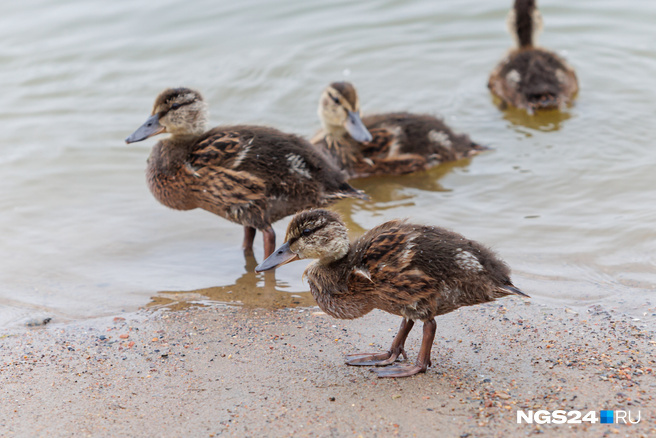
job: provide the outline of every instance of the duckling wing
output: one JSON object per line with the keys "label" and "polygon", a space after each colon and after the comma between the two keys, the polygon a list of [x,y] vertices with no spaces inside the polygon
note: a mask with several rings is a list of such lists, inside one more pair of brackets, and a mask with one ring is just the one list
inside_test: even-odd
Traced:
{"label": "duckling wing", "polygon": [[237,199],[249,200],[258,199],[264,196],[266,185],[264,180],[259,176],[253,173],[239,168],[242,162],[246,160],[253,144],[253,138],[248,139],[243,137],[239,131],[233,130],[221,130],[215,129],[208,132],[202,140],[196,143],[187,160],[187,169],[193,176],[198,185],[205,190],[201,191],[212,197],[226,196],[221,194],[229,194]]}
{"label": "duckling wing", "polygon": [[247,205],[251,211],[247,214],[257,217],[262,224],[273,222],[303,209],[325,205],[335,199],[346,197],[361,197],[365,195],[347,184],[343,175],[306,141],[294,135],[284,133],[272,128],[244,125],[216,128],[210,131],[199,141],[189,155],[188,166],[198,183],[197,196],[207,203],[217,203],[230,206],[231,211],[242,211]]}
{"label": "duckling wing", "polygon": [[376,158],[383,159],[387,157],[391,154],[398,153],[398,150],[390,150],[394,147],[398,148],[398,143],[394,143],[403,133],[396,127],[388,125],[380,127],[380,125],[377,127],[367,127],[372,137],[372,141],[360,145],[360,152],[366,157],[371,159]]}
{"label": "duckling wing", "polygon": [[353,257],[347,283],[350,291],[367,293],[377,308],[413,319],[424,319],[453,310],[461,306],[481,303],[510,294],[522,294],[510,282],[510,271],[506,264],[487,248],[456,233],[437,227],[422,226],[400,221],[391,221],[373,229],[356,242],[352,250]]}
{"label": "duckling wing", "polygon": [[417,157],[423,160],[426,167],[442,162],[455,160],[470,156],[486,148],[472,142],[467,135],[454,133],[441,119],[428,114],[416,114],[404,112],[375,115],[366,117],[362,120],[373,136],[372,142],[362,146],[362,153],[369,158],[400,159],[404,157]]}
{"label": "duckling wing", "polygon": [[364,194],[348,185],[345,176],[324,153],[316,149],[306,140],[296,135],[284,133],[275,129],[256,126],[239,126],[244,142],[248,144],[249,149],[244,159],[233,167],[237,170],[250,172],[266,181],[269,195],[275,197],[293,197],[305,203],[305,208],[320,206],[331,200],[349,197],[364,198]]}
{"label": "duckling wing", "polygon": [[203,204],[209,204],[214,206],[221,205],[225,206],[246,203],[250,203],[264,198],[266,194],[266,183],[260,178],[248,172],[238,171],[217,166],[207,166],[190,170],[194,178],[190,184],[190,190],[201,203],[201,207],[212,211]]}
{"label": "duckling wing", "polygon": [[215,129],[210,131],[193,146],[188,155],[184,167],[188,195],[194,200],[196,206],[227,218],[236,222],[264,228],[268,224],[260,218],[265,216],[266,181],[252,172],[239,169],[240,163],[246,159],[251,146],[237,130],[223,129]]}
{"label": "duckling wing", "polygon": [[349,289],[358,285],[369,284],[378,288],[388,288],[395,289],[394,295],[403,296],[412,295],[428,278],[422,270],[418,269],[414,261],[420,229],[400,220],[394,220],[381,225],[369,231],[354,244],[352,267],[348,277]]}
{"label": "duckling wing", "polygon": [[189,163],[194,167],[217,166],[222,168],[233,169],[239,166],[246,157],[252,146],[253,138],[247,139],[242,137],[241,133],[236,130],[223,130],[215,128],[207,133],[201,140],[197,142],[188,159]]}

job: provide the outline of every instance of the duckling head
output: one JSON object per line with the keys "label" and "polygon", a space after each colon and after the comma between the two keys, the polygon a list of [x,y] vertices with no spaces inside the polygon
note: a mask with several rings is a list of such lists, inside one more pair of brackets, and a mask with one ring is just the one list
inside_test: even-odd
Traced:
{"label": "duckling head", "polygon": [[144,124],[126,139],[126,143],[137,142],[161,133],[170,133],[175,136],[199,136],[205,132],[209,114],[207,105],[199,92],[188,88],[171,88],[163,91],[156,99],[151,115]]}
{"label": "duckling head", "polygon": [[350,82],[334,82],[327,87],[323,92],[319,101],[318,114],[324,128],[327,132],[335,135],[343,135],[346,131],[356,142],[368,142],[372,140],[372,136],[362,122],[360,115],[360,108],[359,101],[356,90]]}
{"label": "duckling head", "polygon": [[541,12],[537,9],[536,0],[515,0],[513,8],[510,11],[507,18],[507,24],[508,30],[515,40],[518,46],[522,48],[526,48],[531,47],[537,44],[537,38],[543,27]]}
{"label": "duckling head", "polygon": [[284,244],[258,266],[256,268],[257,272],[268,270],[296,260],[305,259],[318,259],[320,264],[327,264],[343,258],[348,253],[350,245],[346,226],[338,214],[324,209],[313,209],[304,211],[294,216],[288,226]]}

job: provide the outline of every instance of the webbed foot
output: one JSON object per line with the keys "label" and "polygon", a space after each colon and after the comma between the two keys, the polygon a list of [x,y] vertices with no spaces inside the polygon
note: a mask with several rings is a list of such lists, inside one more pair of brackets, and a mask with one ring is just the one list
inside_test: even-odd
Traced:
{"label": "webbed foot", "polygon": [[427,365],[418,365],[420,364],[411,365],[397,365],[389,367],[383,368],[373,368],[369,371],[375,372],[379,378],[394,378],[407,377],[415,375],[421,373],[425,373],[428,367]]}
{"label": "webbed foot", "polygon": [[389,351],[388,352],[372,353],[361,353],[349,355],[346,356],[346,364],[353,366],[386,366],[396,362],[400,354],[407,360],[407,356],[404,349],[400,348],[398,352],[393,353]]}

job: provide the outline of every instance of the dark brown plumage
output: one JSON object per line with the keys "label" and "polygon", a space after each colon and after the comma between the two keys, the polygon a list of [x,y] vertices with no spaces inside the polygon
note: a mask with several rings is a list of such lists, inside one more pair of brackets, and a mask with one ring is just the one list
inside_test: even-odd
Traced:
{"label": "dark brown plumage", "polygon": [[324,128],[317,133],[311,141],[317,147],[334,158],[338,166],[347,172],[350,178],[389,174],[397,175],[427,169],[441,163],[470,157],[488,148],[486,148],[471,141],[468,136],[455,134],[443,121],[431,115],[402,112],[380,114],[360,118],[359,102],[355,88],[349,82],[336,82],[331,84],[324,90],[320,99],[318,113]]}
{"label": "dark brown plumage", "polygon": [[424,337],[416,365],[394,367],[377,371],[380,377],[405,377],[425,371],[430,364],[430,354],[436,326],[435,317],[452,311],[460,307],[483,303],[508,295],[528,296],[512,285],[509,268],[493,252],[482,245],[446,229],[414,224],[400,220],[389,221],[370,230],[353,243],[349,242],[345,225],[336,213],[318,209],[302,212],[294,216],[287,229],[286,242],[256,269],[260,272],[297,259],[314,258],[319,260],[310,265],[305,272],[312,293],[320,308],[333,317],[347,319],[358,318],[377,308],[405,318],[389,352],[351,355],[347,363],[351,365],[390,365],[402,354],[405,358],[404,342],[415,321],[424,321]]}
{"label": "dark brown plumage", "polygon": [[491,74],[488,85],[492,93],[502,100],[502,105],[510,105],[527,110],[530,114],[539,109],[564,109],[572,100],[578,89],[578,82],[575,72],[561,57],[550,51],[535,47],[535,40],[542,27],[542,19],[534,0],[515,0],[514,6],[509,14],[507,22],[509,30],[517,42],[518,47],[510,52],[497,66]]}
{"label": "dark brown plumage", "polygon": [[529,47],[533,45],[533,37],[541,30],[542,22],[541,17],[534,0],[515,0],[513,8],[513,14],[509,24],[514,26],[519,47]]}
{"label": "dark brown plumage", "polygon": [[252,255],[252,244],[256,229],[263,231],[266,257],[275,249],[275,234],[270,224],[286,216],[307,208],[326,205],[337,199],[348,197],[364,197],[363,193],[352,188],[345,180],[341,172],[302,138],[267,127],[242,125],[218,127],[206,132],[207,107],[199,92],[185,88],[166,89],[158,96],[151,116],[146,123],[127,139],[128,144],[162,132],[170,132],[172,136],[159,142],[154,146],[148,161],[147,180],[151,192],[163,205],[180,210],[201,208],[245,226],[244,251]]}

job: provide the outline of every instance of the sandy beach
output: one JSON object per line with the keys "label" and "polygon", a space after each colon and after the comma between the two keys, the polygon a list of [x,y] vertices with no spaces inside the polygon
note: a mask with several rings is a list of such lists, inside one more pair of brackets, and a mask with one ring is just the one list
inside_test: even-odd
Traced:
{"label": "sandy beach", "polygon": [[[581,312],[535,304],[528,300],[511,298],[438,316],[438,333],[434,344],[431,367],[426,374],[403,379],[379,379],[365,367],[346,367],[343,357],[347,353],[386,349],[396,332],[400,318],[377,311],[354,321],[335,320],[316,308],[266,310],[221,306],[192,308],[180,311],[147,311],[67,324],[53,324],[0,335],[0,359],[2,386],[0,428],[3,436],[130,436],[134,437],[299,436],[339,437],[430,436],[465,437],[528,436],[654,436],[656,432],[656,367],[654,325],[595,306]],[[640,410],[639,424],[517,424],[517,410],[531,410],[630,411],[634,420]],[[418,353],[421,331],[415,329],[406,344],[411,361]]]}

